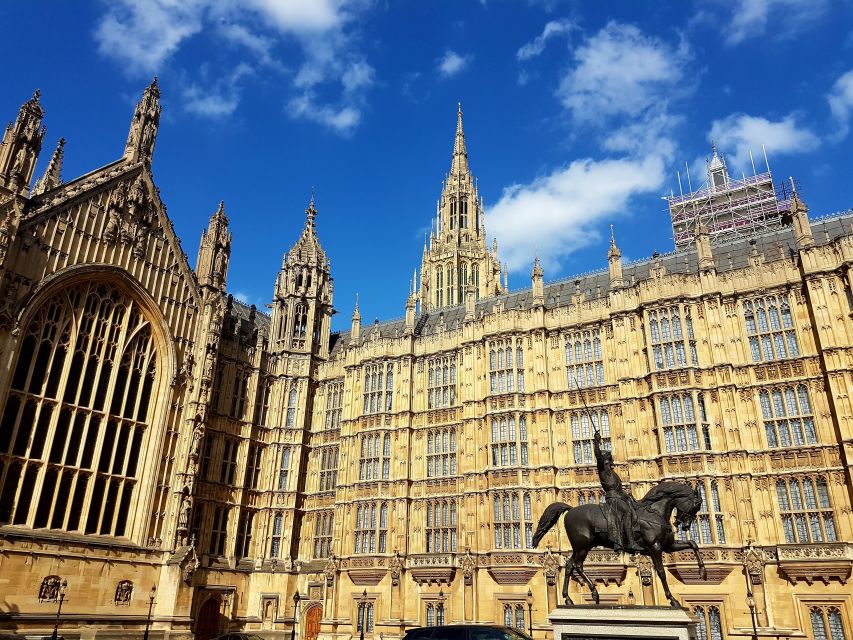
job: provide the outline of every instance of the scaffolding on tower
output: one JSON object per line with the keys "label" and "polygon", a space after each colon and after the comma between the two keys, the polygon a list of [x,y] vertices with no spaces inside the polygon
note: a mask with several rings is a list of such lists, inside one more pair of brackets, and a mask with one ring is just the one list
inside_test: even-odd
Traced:
{"label": "scaffolding on tower", "polygon": [[697,226],[701,223],[707,232],[713,245],[724,243],[740,237],[746,237],[781,227],[788,224],[791,205],[791,193],[784,182],[774,183],[765,149],[764,156],[766,171],[757,174],[751,151],[750,156],[753,172],[751,176],[742,175],[741,180],[730,177],[724,158],[712,143],[712,157],[708,160],[707,179],[697,191],[692,189],[689,167],[685,166],[688,192],[683,193],[682,176],[678,172],[679,195],[672,194],[663,198],[667,201],[672,224],[675,247],[679,249],[693,244]]}

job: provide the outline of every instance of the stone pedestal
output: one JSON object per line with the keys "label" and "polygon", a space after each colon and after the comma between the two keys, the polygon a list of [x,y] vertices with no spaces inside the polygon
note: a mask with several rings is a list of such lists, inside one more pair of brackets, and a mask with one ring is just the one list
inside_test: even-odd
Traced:
{"label": "stone pedestal", "polygon": [[696,624],[685,609],[657,606],[607,605],[581,605],[567,606],[556,607],[549,615],[549,619],[554,629],[554,640],[646,640],[651,639],[674,640],[696,640]]}

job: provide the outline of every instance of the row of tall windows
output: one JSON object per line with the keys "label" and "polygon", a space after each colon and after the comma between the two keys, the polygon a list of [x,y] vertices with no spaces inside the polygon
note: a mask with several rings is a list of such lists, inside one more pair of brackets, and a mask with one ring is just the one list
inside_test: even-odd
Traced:
{"label": "row of tall windows", "polygon": [[470,264],[470,272],[468,263],[462,262],[457,268],[449,264],[445,266],[437,266],[435,272],[435,288],[434,300],[437,307],[449,306],[463,303],[468,285],[472,286],[475,300],[479,300],[479,284],[480,278],[479,265],[475,263]]}
{"label": "row of tall windows", "polygon": [[[841,610],[836,605],[818,605],[809,607],[809,616],[814,640],[847,640]],[[698,640],[722,640],[726,637],[723,633],[721,611],[718,605],[703,604],[692,607],[692,611],[698,623],[696,628]]]}
{"label": "row of tall windows", "polygon": [[375,433],[373,434],[363,434],[360,439],[359,481],[365,481],[383,479],[389,479],[390,473],[391,439],[388,433],[383,434]]}
{"label": "row of tall windows", "polygon": [[126,536],[145,436],[150,425],[152,398],[157,393],[157,355],[150,324],[135,301],[114,285],[92,281],[65,287],[42,304],[25,328],[5,407],[0,422],[0,522],[92,534]]}
{"label": "row of tall windows", "polygon": [[821,478],[803,477],[777,480],[776,489],[786,543],[792,544],[799,543],[837,542],[837,535],[828,487],[825,479]]}
{"label": "row of tall windows", "polygon": [[385,502],[370,502],[357,505],[354,539],[354,553],[364,554],[369,553],[385,553],[387,548],[388,506]]}
{"label": "row of tall windows", "polygon": [[457,455],[456,428],[450,427],[427,431],[427,478],[457,475]]}
{"label": "row of tall windows", "polygon": [[334,522],[334,510],[315,512],[315,524],[313,542],[313,558],[326,558],[332,556],[332,537]]}
{"label": "row of tall windows", "polygon": [[319,454],[320,459],[319,490],[322,492],[335,490],[337,486],[338,460],[339,447],[336,445],[321,448]]}
{"label": "row of tall windows", "polygon": [[570,390],[604,385],[604,371],[602,347],[600,329],[597,328],[578,332],[567,335],[565,339],[565,353],[567,376],[567,383]]}
{"label": "row of tall windows", "polygon": [[489,356],[489,376],[491,393],[501,393],[524,392],[524,353],[522,344],[523,338],[507,338],[502,340],[497,340],[488,342]]}
{"label": "row of tall windows", "polygon": [[593,444],[594,430],[598,429],[602,438],[602,449],[610,451],[612,446],[610,434],[609,415],[605,409],[571,413],[571,421],[573,456],[575,464],[591,464],[595,463]]}
{"label": "row of tall windows", "polygon": [[342,413],[344,385],[342,381],[337,381],[326,384],[326,406],[325,429],[330,430],[340,429]]}
{"label": "row of tall windows", "polygon": [[456,405],[456,359],[454,355],[431,358],[427,364],[427,383],[428,409],[444,408]]}
{"label": "row of tall windows", "polygon": [[363,414],[367,415],[391,411],[393,402],[393,363],[375,363],[364,366],[364,375]]}
{"label": "row of tall windows", "polygon": [[688,533],[679,529],[678,534],[679,539],[684,540],[690,539],[704,545],[725,544],[726,540],[724,521],[717,482],[713,480],[707,481],[699,480],[694,485],[698,492],[702,501],[702,505]]}
{"label": "row of tall windows", "polygon": [[768,446],[772,448],[781,447],[797,446],[817,443],[817,436],[808,392],[806,386],[801,385],[762,390],[759,395],[762,417],[764,423]]}
{"label": "row of tall windows", "polygon": [[513,627],[524,632],[528,632],[525,626],[525,608],[523,604],[519,602],[517,603],[505,603],[503,607],[503,618],[505,627],[513,628]]}
{"label": "row of tall windows", "polygon": [[690,312],[688,307],[683,304],[670,307],[660,308],[648,312],[653,358],[655,369],[660,370],[688,366],[688,356],[690,366],[696,366],[698,362],[696,344]]}
{"label": "row of tall windows", "polygon": [[702,449],[707,450],[711,448],[710,435],[710,426],[707,420],[703,394],[692,392],[686,392],[664,396],[658,399],[665,452],[670,453],[696,451]]}
{"label": "row of tall windows", "polygon": [[468,228],[468,201],[466,197],[458,198],[452,197],[450,200],[450,229],[453,230],[457,228],[462,229]]}
{"label": "row of tall windows", "polygon": [[798,356],[799,350],[791,312],[785,296],[773,295],[742,302],[751,354],[754,362],[770,361]]}
{"label": "row of tall windows", "polygon": [[[527,420],[525,415],[518,416],[512,414],[497,416],[493,416],[491,420],[491,432],[492,438],[491,449],[492,466],[499,467],[503,466],[528,465],[528,443]],[[516,429],[516,419],[518,425]]]}
{"label": "row of tall windows", "polygon": [[519,549],[532,547],[533,526],[533,518],[531,508],[531,499],[528,493],[508,492],[495,495],[493,499],[494,531],[495,548],[504,549]]}
{"label": "row of tall windows", "polygon": [[427,552],[442,553],[455,552],[457,548],[457,505],[455,500],[432,500],[426,502],[425,547]]}

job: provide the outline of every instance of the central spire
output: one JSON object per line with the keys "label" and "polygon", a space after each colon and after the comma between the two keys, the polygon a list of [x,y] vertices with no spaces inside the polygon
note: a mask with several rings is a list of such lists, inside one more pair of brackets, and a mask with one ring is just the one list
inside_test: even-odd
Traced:
{"label": "central spire", "polygon": [[455,138],[451,171],[451,175],[457,175],[468,172],[467,153],[465,142],[462,117],[463,113],[462,111],[461,102],[458,102],[457,125]]}

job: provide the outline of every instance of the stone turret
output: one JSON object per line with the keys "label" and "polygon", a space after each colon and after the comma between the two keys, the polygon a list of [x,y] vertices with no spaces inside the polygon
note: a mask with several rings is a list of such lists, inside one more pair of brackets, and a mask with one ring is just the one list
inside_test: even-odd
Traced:
{"label": "stone turret", "polygon": [[704,224],[700,222],[696,227],[695,238],[698,262],[699,272],[715,270],[715,266],[710,239],[707,229]]}
{"label": "stone turret", "polygon": [[197,260],[196,272],[200,285],[216,288],[224,292],[229,262],[232,236],[229,230],[229,221],[224,210],[224,202],[220,201],[217,211],[210,217],[208,229],[202,233]]}
{"label": "stone turret", "polygon": [[36,182],[32,190],[32,195],[39,195],[57,187],[62,184],[62,179],[61,175],[64,152],[65,138],[60,138],[56,148],[42,176]]}
{"label": "stone turret", "polygon": [[123,157],[127,161],[131,163],[142,162],[151,163],[152,156],[158,130],[161,110],[158,80],[155,76],[150,85],[146,88],[140,101],[136,106],[130,128]]}
{"label": "stone turret", "polygon": [[358,296],[356,296],[356,301],[351,321],[350,343],[354,345],[358,344],[360,340],[361,321],[362,319],[359,309]]}
{"label": "stone turret", "polygon": [[543,271],[540,265],[538,255],[534,260],[534,264],[531,276],[532,280],[532,285],[533,305],[537,307],[544,305],[544,298]]}
{"label": "stone turret", "polygon": [[622,259],[621,251],[615,241],[613,225],[611,225],[611,233],[610,246],[608,252],[608,260],[610,283],[610,289],[612,290],[620,288],[624,286]]}
{"label": "stone turret", "polygon": [[284,257],[281,269],[276,280],[272,308],[270,350],[275,353],[286,351],[300,353],[313,353],[323,358],[328,357],[328,350],[332,310],[333,288],[329,261],[318,240],[315,223],[317,214],[313,194],[305,213],[306,221],[300,238]]}
{"label": "stone turret", "polygon": [[15,121],[7,126],[0,148],[0,196],[5,192],[20,195],[26,194],[33,176],[36,162],[40,151],[46,128],[41,126],[44,114],[40,101],[40,91],[36,90],[32,98],[21,106]]}
{"label": "stone turret", "polygon": [[808,217],[808,208],[805,204],[799,197],[795,189],[793,178],[791,180],[792,193],[790,214],[792,219],[793,230],[798,249],[804,249],[814,245],[814,240]]}

